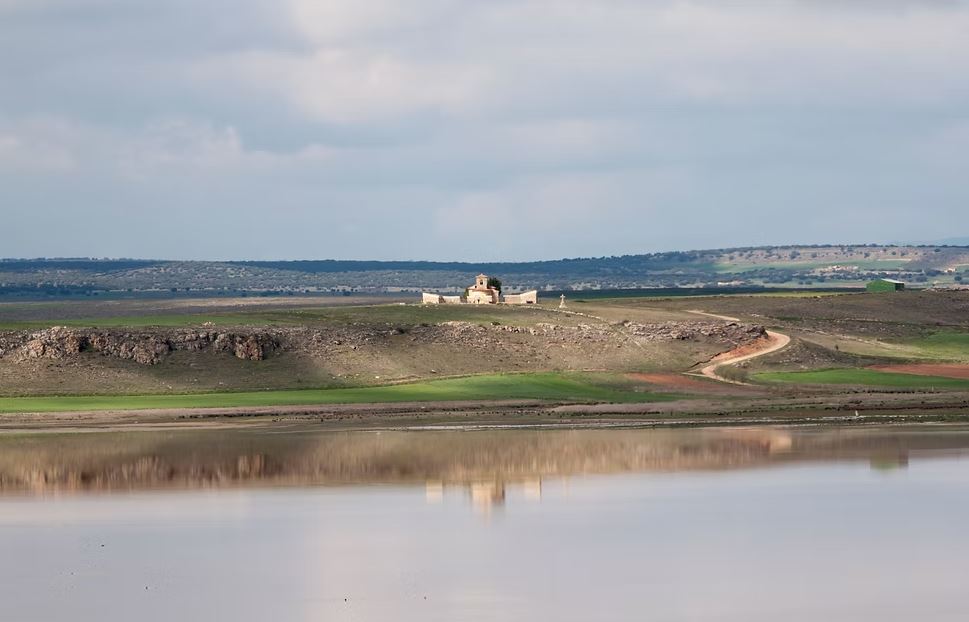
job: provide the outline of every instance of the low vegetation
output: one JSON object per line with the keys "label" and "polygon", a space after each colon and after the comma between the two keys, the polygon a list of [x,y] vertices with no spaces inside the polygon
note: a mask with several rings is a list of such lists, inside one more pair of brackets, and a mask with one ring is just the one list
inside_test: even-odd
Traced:
{"label": "low vegetation", "polygon": [[934,360],[965,362],[969,361],[969,332],[939,331],[924,337],[907,342],[903,344],[914,349],[918,358],[922,358]]}
{"label": "low vegetation", "polygon": [[271,326],[379,324],[410,326],[451,321],[459,321],[483,324],[509,322],[519,325],[527,325],[550,320],[562,321],[563,315],[552,315],[550,310],[543,311],[541,307],[526,307],[478,305],[423,305],[412,302],[408,303],[344,306],[306,306],[263,310],[253,309],[236,312],[219,311],[212,313],[159,313],[139,315],[82,315],[78,317],[52,317],[48,319],[28,319],[32,309],[26,306],[22,312],[8,312],[6,319],[0,313],[0,330],[21,330],[45,328],[53,326],[113,328],[186,327],[207,325],[226,326]]}
{"label": "low vegetation", "polygon": [[969,380],[888,372],[866,369],[846,368],[796,372],[764,372],[754,375],[754,379],[765,382],[828,385],[848,385],[913,389],[969,390]]}
{"label": "low vegetation", "polygon": [[476,376],[403,384],[351,388],[160,395],[149,395],[8,397],[0,398],[0,413],[201,408],[295,406],[303,405],[511,399],[578,403],[587,402],[637,402],[670,400],[673,396],[643,391],[640,385],[613,374],[573,374],[546,373],[542,374],[504,374]]}

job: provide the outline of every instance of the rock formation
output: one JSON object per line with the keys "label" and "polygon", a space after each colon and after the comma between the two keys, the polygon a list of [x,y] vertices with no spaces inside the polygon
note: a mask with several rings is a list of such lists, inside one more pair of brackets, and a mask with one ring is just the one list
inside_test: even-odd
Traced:
{"label": "rock formation", "polygon": [[168,331],[151,330],[122,332],[105,330],[53,327],[48,329],[22,335],[22,343],[17,350],[23,359],[40,358],[59,359],[78,355],[82,352],[91,352],[148,365],[156,364],[166,355],[175,350],[228,352],[243,360],[262,360],[279,347],[279,341],[276,335],[265,331],[234,332],[182,330]]}
{"label": "rock formation", "polygon": [[110,329],[55,327],[42,330],[0,333],[0,356],[17,356],[21,359],[67,359],[87,352],[152,366],[174,351],[226,353],[246,361],[261,361],[276,352],[283,351],[325,358],[335,353],[397,343],[453,345],[472,350],[483,350],[522,342],[516,336],[536,338],[533,345],[574,347],[631,341],[647,347],[650,342],[689,341],[721,344],[726,349],[754,341],[766,335],[763,326],[711,321],[667,322],[651,324],[632,323],[563,325],[542,322],[531,326],[493,325],[453,321],[444,323],[409,326],[370,324],[335,325],[316,327],[302,326],[266,328],[203,326],[199,328]]}

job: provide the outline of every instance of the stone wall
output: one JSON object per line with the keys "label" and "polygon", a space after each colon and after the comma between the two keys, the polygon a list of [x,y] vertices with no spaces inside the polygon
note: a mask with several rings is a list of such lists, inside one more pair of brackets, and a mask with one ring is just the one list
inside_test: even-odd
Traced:
{"label": "stone wall", "polygon": [[494,304],[498,302],[497,297],[497,292],[491,289],[485,290],[475,290],[473,289],[468,291],[467,298],[467,302],[471,304]]}
{"label": "stone wall", "polygon": [[530,291],[524,292],[517,294],[506,294],[503,301],[507,304],[537,304],[538,300],[538,290],[532,290]]}

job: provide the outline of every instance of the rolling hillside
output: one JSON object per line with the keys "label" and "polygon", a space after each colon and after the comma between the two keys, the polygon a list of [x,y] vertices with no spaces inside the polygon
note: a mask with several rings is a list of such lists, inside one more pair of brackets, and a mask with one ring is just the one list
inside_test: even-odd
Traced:
{"label": "rolling hillside", "polygon": [[856,286],[874,277],[895,277],[917,286],[960,284],[969,269],[969,246],[841,246],[829,245],[741,248],[661,253],[611,257],[565,259],[533,262],[479,263],[413,261],[241,261],[221,262],[112,259],[0,259],[0,296],[19,297],[161,294],[316,293],[330,294],[415,292],[424,289],[455,292],[463,290],[471,276],[481,271],[501,276],[509,289],[575,290],[674,287],[837,287]]}

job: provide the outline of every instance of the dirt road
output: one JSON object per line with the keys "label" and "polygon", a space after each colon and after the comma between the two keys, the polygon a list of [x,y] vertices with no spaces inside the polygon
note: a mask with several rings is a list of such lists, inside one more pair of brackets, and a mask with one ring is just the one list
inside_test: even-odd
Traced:
{"label": "dirt road", "polygon": [[[778,332],[768,330],[766,338],[752,344],[745,345],[715,357],[706,365],[699,370],[699,374],[712,379],[731,384],[744,385],[749,384],[727,378],[717,374],[717,369],[725,365],[733,365],[775,352],[787,346],[790,342],[790,337]],[[739,322],[740,319],[728,316],[718,315],[691,309],[690,313],[721,319],[726,321]]]}
{"label": "dirt road", "polygon": [[749,383],[728,379],[716,373],[721,366],[736,364],[775,352],[787,346],[790,342],[789,336],[773,331],[767,331],[767,337],[757,343],[747,345],[717,356],[707,365],[701,368],[700,372],[703,376],[723,382],[742,385]]}

